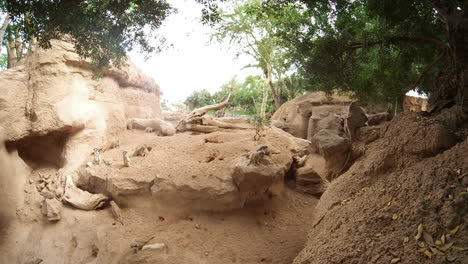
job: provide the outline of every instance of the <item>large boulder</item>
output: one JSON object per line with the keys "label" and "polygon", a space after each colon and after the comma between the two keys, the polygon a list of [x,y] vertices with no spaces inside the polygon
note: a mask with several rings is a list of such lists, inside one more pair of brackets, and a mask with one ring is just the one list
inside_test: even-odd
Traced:
{"label": "large boulder", "polygon": [[321,166],[324,162],[323,158],[319,157],[316,155],[308,158],[305,163],[302,167],[296,168],[295,172],[295,183],[296,189],[302,192],[318,197],[320,197],[326,189],[328,185],[327,181],[323,179],[320,173],[323,173]]}
{"label": "large boulder", "polygon": [[354,102],[349,105],[348,110],[348,115],[345,120],[344,125],[350,139],[353,140],[357,131],[359,128],[364,126],[368,122],[368,118],[363,108],[359,106],[357,102]]}
{"label": "large boulder", "polygon": [[272,118],[272,125],[281,129],[297,137],[310,140],[311,141],[314,134],[319,131],[315,127],[315,123],[320,120],[329,116],[335,115],[339,115],[343,116],[347,114],[347,107],[352,101],[350,97],[342,95],[335,94],[328,96],[323,92],[314,92],[303,95],[283,104],[275,113]]}
{"label": "large boulder", "polygon": [[[241,203],[252,201],[265,200],[276,192],[277,187],[280,187],[283,183],[285,174],[290,168],[293,161],[292,158],[291,153],[277,152],[271,150],[271,146],[267,151],[271,152],[262,156],[257,165],[253,160],[253,158],[245,155],[238,158],[234,167],[232,178],[240,194]],[[250,153],[258,153],[254,151]]]}
{"label": "large boulder", "polygon": [[[55,162],[57,167],[65,167],[65,171],[72,171],[82,164],[87,153],[91,152],[93,148],[102,146],[126,128],[126,119],[134,117],[149,118],[160,116],[160,88],[151,78],[147,77],[137,68],[133,64],[129,63],[120,69],[111,69],[104,72],[101,78],[96,78],[88,62],[81,59],[74,51],[73,45],[62,41],[52,41],[52,48],[47,50],[35,47],[29,52],[20,66],[0,72],[0,122],[6,130],[6,140],[11,148],[20,148],[20,155],[29,152],[33,149],[45,150],[41,153],[35,153],[36,157],[47,156],[48,150],[54,146],[42,144],[41,148],[28,146],[36,145],[51,137],[60,150],[57,158],[61,162]],[[28,144],[21,143],[26,140]]]}
{"label": "large boulder", "polygon": [[342,137],[334,132],[336,131],[325,129],[321,129],[314,137],[314,142],[316,142],[321,155],[325,158],[326,175],[326,179],[330,181],[336,177],[341,173],[347,162],[350,154],[351,142],[349,138]]}
{"label": "large boulder", "polygon": [[58,221],[62,218],[61,217],[62,203],[59,201],[55,199],[46,199],[48,198],[44,199],[41,205],[41,211],[43,215],[47,218],[47,220],[51,222]]}
{"label": "large boulder", "polygon": [[403,111],[406,112],[416,112],[427,111],[428,109],[428,101],[426,98],[422,98],[410,96],[405,96],[404,100],[403,101]]}

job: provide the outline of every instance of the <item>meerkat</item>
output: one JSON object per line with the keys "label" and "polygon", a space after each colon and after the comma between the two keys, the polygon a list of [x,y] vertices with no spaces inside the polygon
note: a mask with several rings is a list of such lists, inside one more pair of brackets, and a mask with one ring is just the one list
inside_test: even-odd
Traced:
{"label": "meerkat", "polygon": [[123,151],[123,162],[125,167],[130,167],[130,159],[127,151]]}
{"label": "meerkat", "polygon": [[133,156],[138,156],[145,157],[148,153],[150,149],[149,149],[145,146],[141,146],[139,147],[134,151]]}
{"label": "meerkat", "polygon": [[259,165],[261,160],[266,156],[270,155],[270,151],[268,150],[268,146],[264,145],[261,145],[257,150],[250,153],[248,157],[249,157],[250,160],[248,165],[252,164],[255,165]]}
{"label": "meerkat", "polygon": [[95,148],[94,149],[94,163],[96,164],[100,164],[101,160],[102,161],[99,151],[99,149]]}

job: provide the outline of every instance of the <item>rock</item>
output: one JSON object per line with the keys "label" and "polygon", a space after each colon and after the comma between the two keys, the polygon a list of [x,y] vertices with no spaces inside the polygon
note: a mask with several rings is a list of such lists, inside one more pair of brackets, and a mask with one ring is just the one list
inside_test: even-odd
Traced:
{"label": "rock", "polygon": [[334,130],[323,129],[314,136],[314,140],[317,144],[321,155],[324,157],[326,164],[325,166],[327,171],[326,174],[326,179],[330,181],[340,174],[343,168],[347,164],[345,164],[349,158],[349,153],[351,146],[351,142],[348,138],[344,138],[336,134]]}
{"label": "rock", "polygon": [[155,118],[160,116],[160,88],[155,82],[130,62],[119,69],[112,68],[103,72],[102,78],[95,79],[89,63],[83,60],[75,53],[73,45],[62,41],[53,40],[51,49],[46,50],[33,46],[24,59],[24,63],[20,66],[0,72],[0,100],[2,107],[0,114],[0,123],[5,127],[7,139],[13,148],[21,149],[22,153],[35,153],[35,161],[39,163],[52,163],[70,173],[83,164],[93,148],[104,145],[108,139],[125,130],[127,117]]}
{"label": "rock", "polygon": [[228,171],[224,173],[220,172],[216,177],[217,181],[213,182],[209,181],[201,182],[196,178],[186,179],[182,181],[163,174],[157,175],[151,188],[151,193],[157,203],[169,207],[188,208],[196,210],[205,210],[222,211],[234,209],[242,207],[238,189],[233,181],[231,176]]}
{"label": "rock", "polygon": [[311,140],[314,135],[318,130],[314,128],[314,122],[336,114],[341,115],[345,115],[347,111],[346,105],[352,102],[351,98],[336,94],[328,96],[323,92],[314,92],[303,95],[283,104],[275,113],[272,118],[272,126],[280,128],[294,136],[305,139]]}
{"label": "rock", "polygon": [[110,203],[111,209],[112,214],[114,218],[115,219],[123,225],[121,209],[120,208],[115,201],[111,201]]}
{"label": "rock", "polygon": [[110,167],[95,167],[93,168],[80,168],[76,181],[76,185],[83,189],[93,193],[104,193],[109,194],[113,197],[125,195],[133,195],[148,192],[149,188],[153,185],[154,176],[150,174],[140,175],[142,177],[136,177],[131,174],[121,174],[118,168]]}
{"label": "rock", "polygon": [[73,181],[71,176],[67,176],[65,191],[63,199],[70,204],[79,209],[88,210],[94,210],[102,208],[108,200],[108,197],[102,194],[93,194],[86,191],[80,189],[74,185]]}
{"label": "rock", "polygon": [[310,153],[311,147],[311,141],[296,137],[278,128],[274,127],[272,127],[272,132],[273,132],[282,138],[282,140],[286,141],[289,148],[289,151],[295,155],[300,156],[308,155]]}
{"label": "rock", "polygon": [[25,262],[25,264],[38,264],[43,263],[43,259],[37,258],[36,259]]}
{"label": "rock", "polygon": [[296,188],[300,191],[318,197],[320,197],[326,189],[328,184],[325,180],[323,180],[319,174],[315,170],[313,166],[315,165],[308,161],[304,166],[299,168],[295,170]]}
{"label": "rock", "polygon": [[42,196],[46,199],[54,199],[55,197],[55,196],[52,192],[46,191],[43,190],[40,194]]}
{"label": "rock", "polygon": [[367,116],[364,110],[359,106],[357,102],[354,102],[349,105],[347,118],[345,120],[345,130],[347,131],[348,135],[351,140],[354,140],[356,132],[357,129],[364,126],[368,120]]}
{"label": "rock", "polygon": [[136,129],[145,130],[148,128],[152,128],[157,135],[168,136],[173,136],[176,132],[176,130],[172,124],[158,118],[147,119],[137,118],[132,118],[127,120],[127,128],[130,129]]}
{"label": "rock", "polygon": [[428,109],[428,100],[425,98],[421,98],[409,96],[405,96],[404,100],[403,101],[403,111],[406,112],[416,112],[427,111]]}
{"label": "rock", "polygon": [[166,244],[162,243],[155,243],[153,244],[149,244],[142,247],[142,251],[148,250],[149,251],[156,251],[160,252],[167,251],[168,248],[167,248]]}
{"label": "rock", "polygon": [[318,153],[319,149],[316,141],[313,136],[315,135],[323,129],[327,129],[329,131],[334,133],[339,136],[343,137],[344,133],[343,123],[343,119],[340,117],[335,115],[331,115],[326,117],[322,119],[312,119],[310,120],[314,120],[311,124],[309,128],[309,136],[311,139],[312,144],[311,147],[313,153]]}
{"label": "rock", "polygon": [[47,217],[48,221],[52,222],[59,221],[61,218],[62,203],[59,201],[55,199],[44,199],[41,206],[41,211],[43,215]]}
{"label": "rock", "polygon": [[389,121],[393,118],[393,115],[387,112],[382,112],[384,113],[380,113],[369,115],[368,116],[368,120],[367,124],[370,126],[373,126],[378,125],[384,122]]}
{"label": "rock", "polygon": [[268,198],[273,194],[275,188],[283,183],[285,174],[289,169],[293,161],[292,156],[284,153],[278,153],[278,154],[266,156],[266,162],[259,163],[258,165],[250,164],[248,157],[242,156],[237,159],[232,176],[232,178],[240,193],[241,202],[244,204],[245,202],[259,200],[264,200]]}

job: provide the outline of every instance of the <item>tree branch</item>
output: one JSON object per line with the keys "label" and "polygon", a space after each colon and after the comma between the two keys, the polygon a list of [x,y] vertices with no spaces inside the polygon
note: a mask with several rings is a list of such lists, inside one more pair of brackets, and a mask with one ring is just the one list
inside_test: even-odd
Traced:
{"label": "tree branch", "polygon": [[413,43],[432,44],[436,46],[440,49],[443,50],[447,49],[447,45],[445,43],[438,39],[425,37],[418,37],[414,38],[406,37],[391,37],[391,38],[380,40],[365,42],[359,42],[351,43],[345,48],[345,52],[347,50],[352,50],[360,48],[365,48],[383,44],[395,44],[404,42]]}
{"label": "tree branch", "polygon": [[415,89],[419,84],[422,80],[435,65],[447,55],[447,54],[446,50],[445,50],[441,52],[441,53],[432,63],[428,65],[420,75],[413,85],[411,87],[409,90],[409,91]]}
{"label": "tree branch", "polygon": [[1,52],[1,48],[3,41],[6,29],[7,29],[10,19],[9,13],[7,12],[4,20],[2,25],[0,29],[0,50]]}

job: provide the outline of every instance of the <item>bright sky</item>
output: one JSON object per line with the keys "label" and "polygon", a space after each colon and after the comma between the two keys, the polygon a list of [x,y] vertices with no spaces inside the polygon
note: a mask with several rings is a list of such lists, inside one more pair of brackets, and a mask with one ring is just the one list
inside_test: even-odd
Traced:
{"label": "bright sky", "polygon": [[195,90],[207,89],[211,92],[218,90],[222,84],[227,83],[233,76],[237,75],[239,80],[250,74],[260,74],[254,69],[241,69],[252,62],[249,57],[242,57],[236,58],[234,49],[230,50],[228,44],[209,43],[211,28],[200,23],[200,19],[202,6],[191,0],[177,0],[170,3],[178,9],[178,13],[170,15],[158,33],[166,37],[168,43],[175,45],[171,48],[154,55],[145,62],[144,56],[136,51],[130,53],[131,60],[159,84],[163,92],[163,98],[173,102],[181,102]]}

